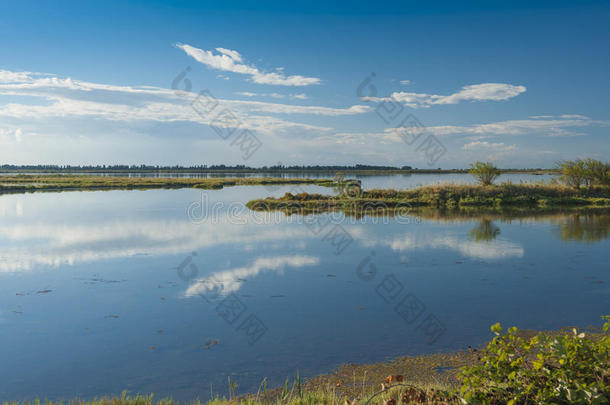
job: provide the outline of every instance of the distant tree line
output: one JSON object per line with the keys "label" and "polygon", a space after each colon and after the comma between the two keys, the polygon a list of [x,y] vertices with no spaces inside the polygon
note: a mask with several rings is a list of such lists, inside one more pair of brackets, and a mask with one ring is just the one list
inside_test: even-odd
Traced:
{"label": "distant tree line", "polygon": [[[467,173],[469,169],[452,169],[430,168],[419,169],[408,165],[399,166],[379,165],[366,165],[362,164],[348,165],[276,165],[256,167],[251,167],[244,165],[209,165],[205,164],[188,166],[174,165],[60,165],[18,165],[4,164],[0,166],[0,171],[9,172],[87,172],[91,173],[114,172],[190,172],[195,173],[218,172],[308,172],[334,172],[347,171],[370,172],[381,171],[435,173]],[[502,169],[503,172],[537,172],[549,169],[533,168],[531,169]]]}
{"label": "distant tree line", "polygon": [[153,165],[43,165],[13,165],[5,164],[0,166],[0,170],[21,171],[25,171],[29,170],[34,171],[229,171],[233,170],[238,171],[328,171],[355,170],[365,171],[370,170],[412,170],[412,166],[405,166],[367,165],[358,164],[349,166],[345,165],[280,165],[264,166],[256,168],[243,165],[208,165],[204,164],[200,165],[186,166],[175,165],[171,166]]}

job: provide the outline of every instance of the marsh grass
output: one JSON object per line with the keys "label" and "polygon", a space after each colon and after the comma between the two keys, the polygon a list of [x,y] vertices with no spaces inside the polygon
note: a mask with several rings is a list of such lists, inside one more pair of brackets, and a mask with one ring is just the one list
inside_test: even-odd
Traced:
{"label": "marsh grass", "polygon": [[[121,397],[107,397],[90,400],[48,401],[38,400],[17,402],[13,401],[4,401],[1,405],[176,405],[180,404],[189,405],[346,405],[364,405],[370,397],[370,404],[381,404],[392,398],[400,397],[411,386],[402,384],[373,392],[368,392],[361,398],[350,399],[339,391],[331,388],[305,392],[297,394],[294,386],[286,391],[282,391],[282,395],[266,396],[262,393],[230,399],[218,398],[203,402],[199,400],[182,402],[175,401],[171,399],[162,399],[156,400],[152,394],[146,396],[140,395],[128,396],[124,393]],[[430,398],[438,392],[443,392],[431,386],[413,388]],[[455,398],[451,400],[441,402],[431,401],[413,401],[412,404],[459,404],[458,400]]]}
{"label": "marsh grass", "polygon": [[448,184],[430,185],[408,190],[378,189],[363,191],[353,197],[344,194],[333,196],[303,193],[295,195],[289,193],[279,198],[269,198],[250,201],[247,206],[254,210],[264,211],[279,210],[295,213],[312,213],[338,210],[349,214],[382,215],[398,210],[405,210],[421,207],[429,207],[446,209],[489,208],[501,208],[514,207],[521,208],[586,207],[610,207],[610,186],[594,186],[584,189],[576,189],[557,184],[519,184],[507,183],[484,186],[446,183]]}
{"label": "marsh grass", "polygon": [[38,400],[18,402],[3,402],[2,405],[176,405],[178,404],[191,405],[267,405],[326,404],[335,404],[339,403],[340,397],[336,396],[331,392],[321,392],[305,393],[302,398],[294,398],[289,401],[279,398],[271,400],[244,398],[229,399],[223,398],[217,398],[213,400],[203,402],[199,400],[182,402],[175,401],[171,399],[162,399],[156,400],[153,395],[149,395],[145,396],[141,395],[131,396],[123,395],[120,397],[107,397],[90,400],[50,401],[44,401]]}
{"label": "marsh grass", "polygon": [[131,190],[195,188],[204,189],[221,189],[228,186],[253,185],[274,185],[307,184],[331,187],[339,184],[329,179],[289,178],[274,178],[270,177],[258,178],[141,178],[77,175],[18,175],[16,176],[0,176],[0,194],[11,193],[20,193],[44,191],[75,191],[98,190]]}

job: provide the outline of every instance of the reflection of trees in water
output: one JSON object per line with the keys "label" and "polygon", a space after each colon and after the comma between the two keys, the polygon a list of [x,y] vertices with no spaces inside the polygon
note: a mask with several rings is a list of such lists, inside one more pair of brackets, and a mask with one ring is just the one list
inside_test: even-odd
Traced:
{"label": "reflection of trees in water", "polygon": [[610,214],[599,215],[575,214],[566,217],[565,220],[559,223],[559,235],[562,240],[567,241],[573,241],[594,242],[607,239],[610,234]]}
{"label": "reflection of trees in water", "polygon": [[495,239],[500,233],[500,229],[488,218],[481,218],[477,226],[476,226],[470,230],[470,240],[477,241],[490,241]]}
{"label": "reflection of trees in water", "polygon": [[[558,224],[557,232],[562,240],[567,241],[573,241],[594,242],[606,239],[610,236],[610,214],[594,214],[577,213],[569,215],[563,215],[559,218],[552,220]],[[481,218],[478,224],[470,230],[470,240],[477,241],[490,241],[495,239],[500,234],[500,230],[490,218]]]}

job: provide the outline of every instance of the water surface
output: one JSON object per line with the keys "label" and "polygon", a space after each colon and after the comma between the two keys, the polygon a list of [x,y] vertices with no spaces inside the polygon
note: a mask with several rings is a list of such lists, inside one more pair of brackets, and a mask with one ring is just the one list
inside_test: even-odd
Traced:
{"label": "water surface", "polygon": [[[461,349],[490,339],[489,325],[496,322],[536,329],[596,325],[610,305],[610,286],[608,278],[609,215],[556,214],[515,218],[487,215],[482,218],[345,218],[338,213],[305,218],[273,213],[252,213],[242,205],[250,199],[291,192],[292,186],[271,187],[253,186],[204,191],[191,189],[173,190],[46,193],[0,196],[0,399],[91,397],[122,392],[150,392],[183,400],[228,393],[227,376],[239,384],[238,392],[254,391],[265,376],[273,387],[298,370],[306,377],[329,371],[343,363],[381,361],[400,356]],[[393,184],[394,176],[367,178],[370,185]],[[319,186],[302,186],[309,192],[331,192]],[[206,215],[196,209],[203,199]]]}

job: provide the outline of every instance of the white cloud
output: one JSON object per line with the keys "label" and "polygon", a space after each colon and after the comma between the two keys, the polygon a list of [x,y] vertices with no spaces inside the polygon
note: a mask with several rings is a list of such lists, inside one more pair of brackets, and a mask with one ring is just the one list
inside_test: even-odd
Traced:
{"label": "white cloud", "polygon": [[526,91],[526,87],[500,83],[484,83],[465,86],[458,92],[446,96],[422,93],[406,92],[394,92],[388,97],[383,98],[375,97],[363,97],[362,99],[366,101],[388,101],[393,100],[404,104],[412,108],[429,107],[433,105],[452,104],[457,104],[462,101],[494,101],[507,100],[517,96]]}
{"label": "white cloud", "polygon": [[297,94],[293,94],[292,93],[291,98],[296,99],[302,99],[302,100],[310,98],[304,93],[299,93]]}
{"label": "white cloud", "polygon": [[409,80],[401,80],[400,83],[402,85],[409,85],[411,81]]}
{"label": "white cloud", "polygon": [[560,116],[560,118],[567,119],[589,119],[586,116],[577,114],[564,114]]}
{"label": "white cloud", "polygon": [[242,62],[242,57],[237,51],[231,50],[224,48],[219,47],[214,49],[223,54],[228,56],[232,59],[237,62]]}
{"label": "white cloud", "polygon": [[495,136],[489,135],[475,135],[471,136],[465,137],[465,139],[473,141],[479,141],[485,139],[493,138]]}
{"label": "white cloud", "polygon": [[185,44],[176,44],[176,46],[197,61],[213,69],[242,74],[249,75],[254,83],[287,86],[305,86],[319,84],[321,80],[318,78],[295,75],[286,76],[281,68],[276,72],[263,72],[254,66],[247,65],[242,62],[242,57],[237,51],[220,48],[215,49],[221,54],[214,54],[212,51],[204,50]]}
{"label": "white cloud", "polygon": [[15,72],[3,70],[0,70],[0,82],[7,83],[16,82],[20,82],[28,80],[29,76],[33,73],[31,72]]}
{"label": "white cloud", "polygon": [[501,152],[514,151],[517,149],[516,145],[507,145],[501,142],[499,143],[492,143],[485,141],[474,141],[463,145],[462,149],[472,151],[492,151]]}
{"label": "white cloud", "polygon": [[461,91],[449,96],[443,97],[435,101],[435,104],[456,104],[461,101],[474,100],[478,101],[491,100],[499,101],[500,100],[506,100],[517,96],[526,91],[526,86],[516,86],[508,84],[496,83],[484,83],[482,84],[472,85],[463,87]]}

